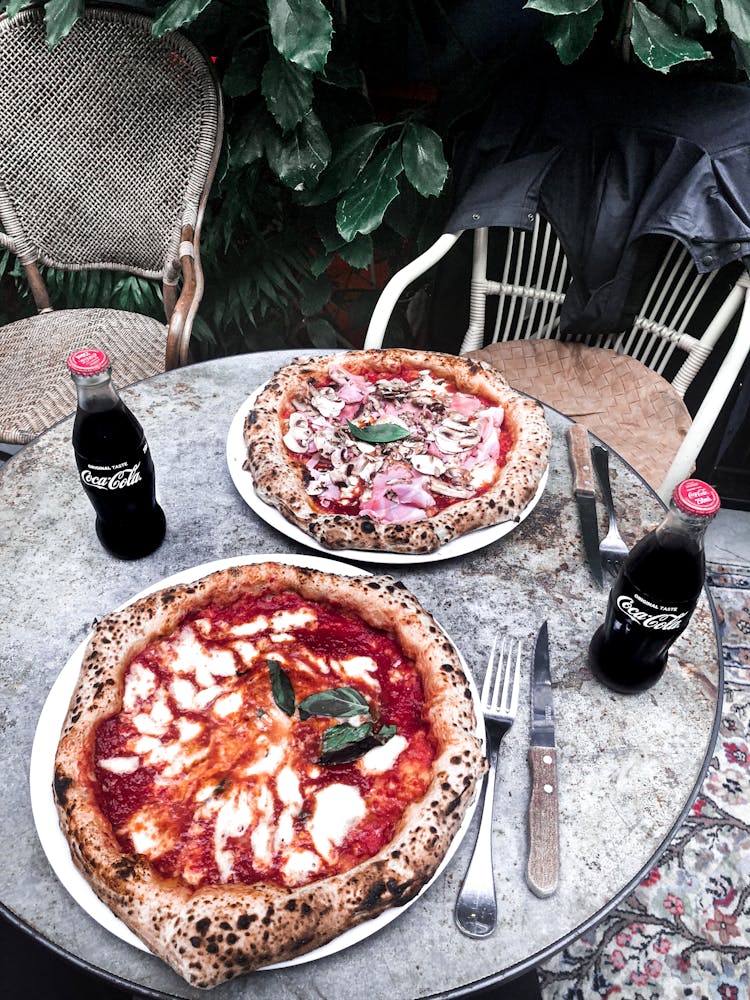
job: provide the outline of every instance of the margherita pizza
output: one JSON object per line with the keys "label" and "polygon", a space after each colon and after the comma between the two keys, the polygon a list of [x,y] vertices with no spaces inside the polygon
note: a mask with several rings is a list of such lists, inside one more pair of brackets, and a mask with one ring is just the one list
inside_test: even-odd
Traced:
{"label": "margherita pizza", "polygon": [[434,874],[465,814],[484,766],[470,691],[459,656],[443,632],[412,595],[389,577],[345,577],[270,562],[221,570],[196,582],[160,591],[98,621],[84,658],[55,759],[55,795],[61,824],[75,862],[95,891],[142,940],[191,984],[208,988],[250,970],[301,955],[365,920],[412,899]]}
{"label": "margherita pizza", "polygon": [[475,360],[441,354],[400,350],[371,350],[314,358],[303,358],[280,370],[260,393],[245,422],[246,460],[257,494],[324,547],[381,550],[413,554],[432,552],[453,538],[482,527],[517,518],[535,494],[547,465],[550,435],[541,404],[511,389],[499,371]]}

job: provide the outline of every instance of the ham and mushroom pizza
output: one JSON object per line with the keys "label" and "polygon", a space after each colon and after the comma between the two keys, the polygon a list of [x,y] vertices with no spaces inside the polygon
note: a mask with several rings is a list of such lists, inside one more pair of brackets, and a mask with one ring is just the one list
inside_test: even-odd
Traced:
{"label": "ham and mushroom pizza", "polygon": [[541,405],[511,388],[499,371],[473,359],[418,351],[374,350],[298,359],[280,370],[261,391],[245,421],[246,464],[258,496],[325,548],[386,551],[415,554],[431,553],[452,539],[476,529],[518,519],[536,493],[547,466],[550,434]]}
{"label": "ham and mushroom pizza", "polygon": [[86,651],[55,759],[54,793],[61,825],[75,863],[97,894],[150,948],[195,987],[212,987],[245,972],[304,954],[363,921],[411,900],[433,876],[465,816],[484,766],[471,692],[459,655],[433,618],[403,586],[388,577],[353,577],[268,562],[222,569],[196,582],[161,590],[99,620]]}

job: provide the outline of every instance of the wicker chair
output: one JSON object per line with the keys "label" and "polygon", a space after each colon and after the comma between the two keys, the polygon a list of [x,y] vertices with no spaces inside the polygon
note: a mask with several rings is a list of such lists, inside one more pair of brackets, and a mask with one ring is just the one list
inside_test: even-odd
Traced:
{"label": "wicker chair", "polygon": [[[559,340],[559,313],[571,277],[564,253],[552,226],[537,214],[531,231],[507,229],[497,278],[488,277],[488,241],[494,230],[474,229],[468,329],[459,350],[499,367],[512,385],[581,422],[625,458],[666,502],[677,482],[689,475],[750,351],[750,280],[745,270],[718,303],[711,302],[710,289],[719,271],[698,274],[689,254],[677,240],[670,240],[633,320],[625,329],[599,336],[594,343],[572,343]],[[381,348],[392,309],[405,289],[452,250],[462,233],[444,233],[433,246],[393,276],[376,303],[365,340],[365,348]],[[741,309],[741,317],[734,337],[693,418],[682,400],[726,328]],[[488,298],[497,303],[494,317],[487,314]],[[710,301],[708,322],[704,314]]]}
{"label": "wicker chair", "polygon": [[[21,446],[75,409],[75,393],[65,365],[67,354],[81,346],[99,346],[111,356],[115,383],[120,386],[186,363],[193,321],[204,289],[198,245],[202,218],[222,139],[222,96],[210,63],[179,33],[153,38],[149,19],[117,8],[90,6],[68,36],[50,50],[45,41],[44,7],[30,8],[0,22],[0,246],[15,253],[24,270],[39,314],[0,327],[0,441]],[[167,324],[146,315],[103,308],[76,308],[53,311],[38,265],[67,270],[108,269],[161,280]]]}

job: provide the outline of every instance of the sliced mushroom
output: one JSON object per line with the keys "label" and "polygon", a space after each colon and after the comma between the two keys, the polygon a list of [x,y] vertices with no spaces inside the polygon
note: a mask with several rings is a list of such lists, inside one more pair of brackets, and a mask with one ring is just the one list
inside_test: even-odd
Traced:
{"label": "sliced mushroom", "polygon": [[410,463],[420,473],[431,476],[442,476],[446,470],[446,464],[438,457],[423,453],[421,454],[415,454],[410,456]]}
{"label": "sliced mushroom", "polygon": [[465,427],[458,429],[446,426],[446,421],[434,429],[435,442],[439,450],[445,454],[455,454],[469,449],[478,443],[481,438],[480,432],[471,427]]}
{"label": "sliced mushroom", "polygon": [[290,415],[289,422],[289,428],[283,438],[283,442],[288,449],[297,454],[303,454],[307,452],[312,435],[306,415],[300,412],[295,411]]}
{"label": "sliced mushroom", "polygon": [[328,417],[338,416],[346,405],[345,401],[336,396],[335,390],[329,386],[319,390],[311,386],[311,405],[320,412],[323,416]]}
{"label": "sliced mushroom", "polygon": [[429,488],[431,492],[443,495],[452,498],[463,499],[467,499],[474,495],[474,490],[456,486],[451,486],[441,479],[431,479]]}

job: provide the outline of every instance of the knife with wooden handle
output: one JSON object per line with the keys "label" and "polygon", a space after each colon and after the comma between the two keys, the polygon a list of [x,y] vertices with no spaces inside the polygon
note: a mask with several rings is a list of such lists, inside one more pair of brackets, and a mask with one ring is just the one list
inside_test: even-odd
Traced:
{"label": "knife with wooden handle", "polygon": [[589,434],[585,426],[574,422],[568,430],[570,460],[574,478],[574,492],[578,509],[584,547],[591,572],[600,588],[603,582],[602,577],[601,558],[599,550],[598,521],[596,509],[595,488]]}
{"label": "knife with wooden handle", "polygon": [[535,647],[531,691],[531,742],[528,753],[531,776],[531,790],[528,815],[529,852],[526,877],[528,885],[535,894],[541,897],[549,896],[557,890],[559,876],[559,835],[557,766],[549,654],[548,628],[546,620],[539,631]]}

